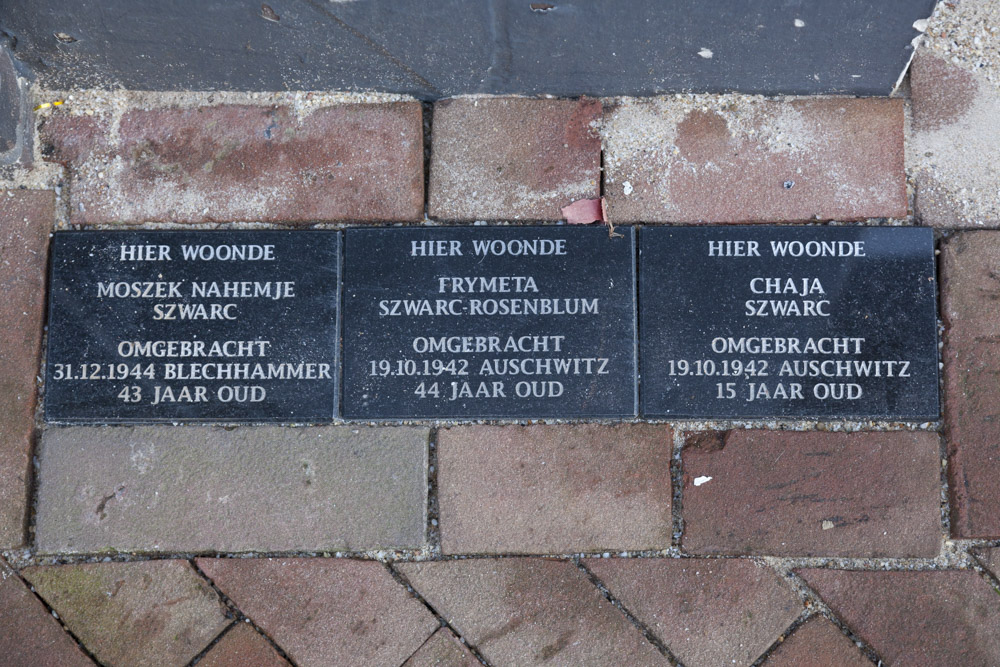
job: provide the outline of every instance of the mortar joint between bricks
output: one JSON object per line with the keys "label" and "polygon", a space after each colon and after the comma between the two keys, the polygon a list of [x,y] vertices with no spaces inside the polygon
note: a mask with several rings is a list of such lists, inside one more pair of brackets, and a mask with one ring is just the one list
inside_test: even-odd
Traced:
{"label": "mortar joint between bricks", "polygon": [[779,574],[792,586],[794,591],[800,598],[808,610],[813,610],[811,615],[820,614],[829,620],[849,639],[876,665],[881,665],[885,664],[881,656],[870,645],[859,638],[849,626],[840,619],[806,583],[802,578],[791,569],[779,570]]}
{"label": "mortar joint between bricks", "polygon": [[576,566],[590,581],[607,601],[626,617],[629,622],[640,631],[646,640],[652,645],[675,667],[685,667],[669,648],[666,643],[662,640],[644,623],[615,597],[604,583],[583,562],[581,558],[573,558],[573,562]]}
{"label": "mortar joint between bricks", "polygon": [[386,563],[385,566],[387,570],[396,582],[403,586],[411,596],[426,607],[429,612],[433,614],[438,621],[441,627],[446,628],[456,637],[458,637],[461,642],[480,663],[486,667],[492,667],[491,665],[475,646],[466,641],[465,637],[441,614],[423,597],[409,581],[405,575],[396,569],[392,563]]}
{"label": "mortar joint between bricks", "polygon": [[[234,628],[237,623],[247,623],[269,643],[273,649],[287,661],[293,667],[297,667],[296,663],[289,657],[282,647],[277,644],[272,637],[261,628],[249,617],[240,610],[233,600],[229,598],[197,564],[192,557],[188,562],[193,569],[214,591],[225,608],[227,617],[233,618],[235,623],[229,625],[228,629]],[[228,630],[224,629],[216,638],[217,642]],[[199,659],[203,654],[195,657]]]}
{"label": "mortar joint between bricks", "polygon": [[772,654],[789,637],[800,627],[807,621],[818,614],[814,610],[806,607],[800,614],[774,641],[757,659],[750,667],[760,667],[766,663]]}
{"label": "mortar joint between bricks", "polygon": [[438,454],[440,430],[436,427],[432,427],[429,432],[428,445],[427,472],[427,517],[426,532],[427,546],[431,559],[442,556],[441,545],[441,537],[438,472],[439,459]]}

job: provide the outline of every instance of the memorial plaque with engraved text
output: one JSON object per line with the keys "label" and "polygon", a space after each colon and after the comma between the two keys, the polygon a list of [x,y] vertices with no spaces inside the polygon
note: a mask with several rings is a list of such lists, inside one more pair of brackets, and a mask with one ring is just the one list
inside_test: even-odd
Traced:
{"label": "memorial plaque with engraved text", "polygon": [[775,417],[934,419],[939,415],[935,267],[932,229],[920,228],[742,226],[738,227],[667,227],[642,229],[640,244],[640,330],[642,414],[649,417],[730,418]]}
{"label": "memorial plaque with engraved text", "polygon": [[636,414],[635,362],[634,229],[620,227],[621,237],[611,239],[604,228],[478,226],[462,228],[387,229],[352,229],[345,232],[343,417],[350,419],[463,418],[553,418],[632,417]]}
{"label": "memorial plaque with engraved text", "polygon": [[338,294],[339,232],[311,231],[212,231],[100,232],[60,232],[53,237],[45,410],[47,420],[60,422],[255,421],[312,422],[333,420],[337,401]]}

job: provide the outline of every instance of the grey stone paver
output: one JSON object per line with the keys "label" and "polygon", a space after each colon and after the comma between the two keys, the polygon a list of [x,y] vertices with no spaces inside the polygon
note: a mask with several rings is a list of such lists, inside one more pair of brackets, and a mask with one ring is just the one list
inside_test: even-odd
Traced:
{"label": "grey stone paver", "polygon": [[160,560],[128,563],[120,562],[31,567],[22,571],[25,577],[97,659],[106,664],[127,667],[185,665],[208,645],[229,622],[219,597],[186,560]]}
{"label": "grey stone paver", "polygon": [[96,427],[48,428],[41,442],[37,522],[38,549],[43,552],[96,552],[109,549],[174,552],[322,550],[333,549],[417,548],[425,542],[427,429],[402,427],[367,428],[335,427],[296,428],[263,426],[238,428],[153,426],[104,428]]}

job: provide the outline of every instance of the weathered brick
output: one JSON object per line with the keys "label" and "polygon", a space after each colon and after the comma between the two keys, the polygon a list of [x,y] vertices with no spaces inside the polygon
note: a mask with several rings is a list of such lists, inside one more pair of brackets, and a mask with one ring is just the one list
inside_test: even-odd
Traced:
{"label": "weathered brick", "polygon": [[799,572],[808,585],[814,589],[835,614],[841,618],[860,640],[871,646],[886,664],[913,667],[949,665],[1000,665],[1000,598],[981,576],[973,571],[844,571],[824,569],[808,569]]}
{"label": "weathered brick", "polygon": [[345,104],[323,107],[299,116],[291,106],[259,106],[239,105],[180,108],[128,109],[116,125],[108,114],[85,118],[62,112],[49,117],[42,129],[46,158],[70,166],[72,223],[167,221],[180,222],[247,221],[281,222],[419,220],[423,213],[423,152],[421,108],[417,101],[382,104]]}
{"label": "weathered brick", "polygon": [[908,204],[905,184],[902,100],[829,98],[780,100],[742,97],[714,98],[708,101],[673,98],[625,99],[606,111],[603,127],[605,156],[605,192],[609,218],[615,222],[790,222],[816,219],[857,220],[874,217],[901,217],[907,215]]}
{"label": "weathered brick", "polygon": [[778,646],[763,663],[765,667],[872,667],[873,664],[855,644],[842,633],[831,621],[820,615],[816,615],[809,619]]}
{"label": "weathered brick", "polygon": [[583,572],[570,562],[538,559],[508,558],[504,559],[476,559],[400,564],[396,566],[428,603],[492,664],[505,665],[665,665],[670,664],[615,607],[606,600]]}
{"label": "weathered brick", "polygon": [[94,664],[48,612],[43,605],[0,559],[0,662],[7,667],[83,667]]}
{"label": "weathered brick", "polygon": [[612,595],[664,642],[673,654],[687,667],[730,665],[751,665],[784,632],[799,615],[803,607],[793,591],[769,568],[747,560],[723,559],[625,559],[589,559],[584,563],[607,587]]}
{"label": "weathered brick", "polygon": [[557,220],[563,218],[560,208],[576,200],[599,197],[601,143],[597,129],[602,113],[601,102],[592,99],[556,100],[513,98],[459,98],[438,102],[434,109],[428,205],[430,216],[446,220],[509,219]]}
{"label": "weathered brick", "polygon": [[373,561],[301,558],[297,559],[198,559],[197,564],[231,600],[284,650],[296,665],[358,665],[396,667],[414,653],[440,625],[434,616],[394,580],[384,565]]}
{"label": "weathered brick", "polygon": [[197,664],[201,667],[288,667],[290,663],[280,656],[263,636],[246,623],[238,623],[225,634]]}
{"label": "weathered brick", "polygon": [[995,122],[1000,110],[1000,87],[997,77],[1000,60],[994,56],[1000,49],[1000,37],[993,28],[1000,17],[997,2],[950,2],[938,4],[910,67],[912,130],[907,143],[907,167],[914,185],[914,206],[917,217],[923,224],[941,227],[975,227],[1000,225],[1000,178],[997,167],[1000,163],[1000,126]]}
{"label": "weathered brick", "polygon": [[426,466],[428,429],[401,427],[363,428],[335,427],[240,427],[105,427],[48,428],[41,441],[36,529],[37,545],[42,552],[96,552],[104,549],[154,551],[279,551],[336,549],[415,548],[424,543],[426,508]]}
{"label": "weathered brick", "polygon": [[942,315],[945,325],[944,363],[945,421],[949,460],[949,486],[951,494],[951,524],[953,536],[967,538],[1000,538],[1000,433],[1000,320],[997,303],[1000,298],[1000,232],[981,232],[958,233],[942,245]]}
{"label": "weathered brick", "polygon": [[0,192],[0,281],[4,295],[0,302],[0,400],[0,548],[14,548],[24,545],[29,474],[38,369],[44,312],[48,238],[54,224],[54,193],[49,191],[13,190]]}
{"label": "weathered brick", "polygon": [[438,435],[439,497],[442,550],[446,553],[552,553],[658,549],[670,547],[672,531],[670,466],[673,436],[669,427],[648,425],[568,426],[468,426],[441,430]]}
{"label": "weathered brick", "polygon": [[100,662],[117,665],[185,665],[211,642],[227,624],[222,605],[217,595],[186,561],[162,560],[125,563],[108,563],[31,567],[24,570],[23,575],[58,614],[65,624]]}
{"label": "weathered brick", "polygon": [[442,628],[432,635],[422,647],[404,663],[402,667],[479,667],[481,663],[474,656],[449,630]]}
{"label": "weathered brick", "polygon": [[701,554],[742,554],[792,556],[933,557],[940,552],[942,533],[940,514],[940,436],[929,432],[844,433],[751,431],[736,430],[725,433],[702,433],[691,436],[683,452],[684,480],[683,494],[684,550]]}
{"label": "weathered brick", "polygon": [[973,552],[979,561],[996,577],[1000,580],[1000,547],[988,548],[984,547],[973,549]]}

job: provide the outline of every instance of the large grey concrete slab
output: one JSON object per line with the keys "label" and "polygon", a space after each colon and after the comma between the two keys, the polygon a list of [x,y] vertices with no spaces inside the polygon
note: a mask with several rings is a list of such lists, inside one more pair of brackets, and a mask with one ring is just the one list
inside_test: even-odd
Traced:
{"label": "large grey concrete slab", "polygon": [[133,0],[9,0],[0,16],[2,30],[16,39],[16,55],[30,64],[47,87],[124,87],[134,89],[373,89],[414,94],[426,98],[473,93],[532,93],[608,95],[688,91],[704,92],[888,94],[910,58],[914,21],[929,16],[935,0],[831,0],[823,3],[800,0],[686,0],[664,3],[635,0],[552,0],[544,4],[518,0],[436,0],[270,0],[265,4],[219,0],[166,0],[138,3]]}
{"label": "large grey concrete slab", "polygon": [[363,428],[333,427],[288,428],[278,427],[241,428],[153,426],[49,428],[40,445],[36,538],[40,553],[93,553],[109,551],[202,552],[359,550],[386,548],[418,548],[425,542],[427,429],[403,427]]}

